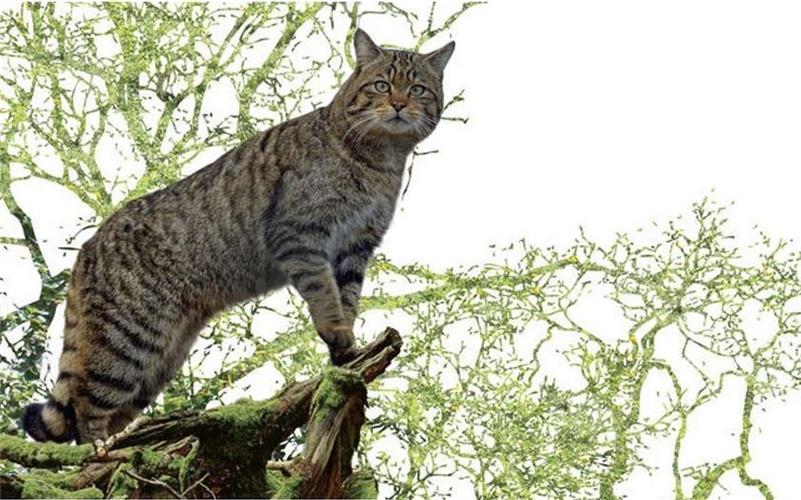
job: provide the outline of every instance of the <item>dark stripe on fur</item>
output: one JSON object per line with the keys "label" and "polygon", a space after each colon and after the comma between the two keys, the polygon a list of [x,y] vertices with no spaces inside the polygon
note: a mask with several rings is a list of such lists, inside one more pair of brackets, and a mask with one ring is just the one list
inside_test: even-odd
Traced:
{"label": "dark stripe on fur", "polygon": [[341,288],[353,283],[361,284],[364,280],[364,276],[362,272],[354,270],[349,270],[342,272],[338,272],[336,276],[337,285]]}
{"label": "dark stripe on fur", "polygon": [[103,396],[99,396],[93,393],[90,388],[86,389],[85,394],[91,405],[97,408],[104,410],[112,410],[120,406],[120,405],[114,402],[107,400]]}
{"label": "dark stripe on fur", "polygon": [[303,280],[307,278],[313,277],[318,275],[319,273],[315,271],[298,271],[291,274],[290,273],[290,277],[295,284],[296,284]]}
{"label": "dark stripe on fur", "polygon": [[159,353],[162,351],[162,347],[147,340],[138,335],[111,314],[108,313],[102,310],[98,310],[96,313],[101,320],[115,328],[116,331],[124,336],[133,347],[141,351],[145,351],[151,353]]}
{"label": "dark stripe on fur", "polygon": [[327,259],[327,254],[321,250],[305,247],[293,247],[288,249],[287,249],[276,255],[276,259],[281,260],[286,260],[290,258],[313,256],[325,259]]}
{"label": "dark stripe on fur", "polygon": [[96,341],[101,347],[113,354],[123,361],[138,368],[140,371],[144,371],[144,363],[140,360],[131,356],[117,346],[110,342],[110,340],[105,336],[106,332],[101,332]]}
{"label": "dark stripe on fur", "polygon": [[286,220],[278,223],[278,225],[288,227],[294,230],[298,233],[304,234],[307,233],[316,233],[325,237],[330,237],[330,228],[326,225],[313,222],[305,222],[290,220]]}
{"label": "dark stripe on fur", "polygon": [[132,383],[120,378],[116,377],[90,369],[88,372],[88,376],[91,381],[107,386],[111,387],[121,392],[130,392],[135,389],[135,385]]}
{"label": "dark stripe on fur", "polygon": [[353,300],[358,298],[348,294],[346,295],[341,295],[340,299],[343,306],[347,306],[351,308],[355,308],[357,304],[353,302]]}
{"label": "dark stripe on fur", "polygon": [[299,289],[305,292],[315,292],[323,289],[324,285],[321,283],[314,281],[312,281],[299,287]]}
{"label": "dark stripe on fur", "polygon": [[344,260],[351,256],[369,257],[377,246],[374,240],[368,239],[364,239],[354,243],[336,257],[334,267],[338,268]]}
{"label": "dark stripe on fur", "polygon": [[259,142],[259,148],[260,152],[264,153],[267,145],[272,134],[272,129],[268,129],[263,135],[260,141]]}
{"label": "dark stripe on fur", "polygon": [[136,398],[135,398],[131,404],[136,408],[141,410],[146,408],[146,407],[150,405],[151,401],[150,397],[140,396]]}
{"label": "dark stripe on fur", "polygon": [[267,242],[268,249],[274,253],[280,251],[284,245],[290,242],[300,242],[300,239],[297,234],[288,233],[280,235],[274,234],[272,238]]}

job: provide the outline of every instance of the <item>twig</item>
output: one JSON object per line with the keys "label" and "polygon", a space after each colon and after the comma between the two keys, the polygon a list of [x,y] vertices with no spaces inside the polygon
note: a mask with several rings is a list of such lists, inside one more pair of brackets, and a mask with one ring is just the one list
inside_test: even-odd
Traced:
{"label": "twig", "polygon": [[166,490],[176,498],[184,498],[177,491],[167,484],[162,481],[155,479],[151,479],[145,478],[129,470],[122,470],[123,473],[129,476],[138,481],[148,484],[161,487]]}
{"label": "twig", "polygon": [[[201,485],[205,479],[207,479],[210,475],[209,471],[207,473],[200,478],[187,488],[181,493],[181,497],[186,497],[187,493],[188,493],[192,490],[199,485]],[[209,492],[208,488],[206,488]]]}
{"label": "twig", "polygon": [[200,483],[200,487],[201,485],[211,496],[214,500],[218,499],[217,498],[215,494],[209,487],[204,484],[206,483]]}
{"label": "twig", "polygon": [[144,416],[139,416],[131,422],[121,431],[111,436],[105,441],[104,445],[107,450],[111,450],[117,442],[118,442],[129,436],[151,419]]}

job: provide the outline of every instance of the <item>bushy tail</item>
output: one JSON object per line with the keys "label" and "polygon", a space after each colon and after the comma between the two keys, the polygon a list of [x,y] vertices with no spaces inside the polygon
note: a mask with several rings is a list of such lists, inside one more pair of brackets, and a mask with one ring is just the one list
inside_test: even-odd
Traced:
{"label": "bushy tail", "polygon": [[38,441],[70,442],[77,437],[75,413],[71,404],[63,405],[51,398],[47,402],[28,405],[25,409],[20,421],[21,427],[33,438]]}
{"label": "bushy tail", "polygon": [[76,414],[71,401],[72,397],[71,385],[76,373],[80,373],[80,365],[76,347],[79,335],[80,322],[78,293],[80,289],[78,281],[80,271],[76,265],[68,285],[65,318],[64,343],[59,362],[59,375],[47,401],[43,403],[35,403],[27,406],[20,420],[20,426],[33,438],[38,441],[68,442],[77,439]]}
{"label": "bushy tail", "polygon": [[72,353],[70,349],[62,352],[60,363],[62,370],[51,391],[50,396],[46,402],[30,404],[25,409],[20,421],[21,427],[33,438],[38,441],[44,441],[67,442],[75,439],[77,435],[76,428],[76,417],[70,394],[70,382],[73,377],[70,372],[64,371],[65,365],[69,366]]}

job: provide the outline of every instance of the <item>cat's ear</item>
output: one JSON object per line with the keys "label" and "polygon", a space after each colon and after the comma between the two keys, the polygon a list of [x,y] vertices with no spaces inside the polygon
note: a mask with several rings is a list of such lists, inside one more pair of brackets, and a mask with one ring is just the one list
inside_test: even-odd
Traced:
{"label": "cat's ear", "polygon": [[437,72],[442,73],[455,49],[455,42],[452,41],[440,48],[423,56],[430,66]]}
{"label": "cat's ear", "polygon": [[368,36],[366,32],[361,29],[357,29],[354,36],[354,46],[358,65],[363,65],[373,60],[381,54],[381,48]]}

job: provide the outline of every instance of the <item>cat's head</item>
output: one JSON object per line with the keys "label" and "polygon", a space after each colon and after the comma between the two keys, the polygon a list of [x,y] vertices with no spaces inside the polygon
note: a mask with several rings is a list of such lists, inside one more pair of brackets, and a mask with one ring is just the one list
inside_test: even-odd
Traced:
{"label": "cat's head", "polygon": [[425,54],[408,51],[382,48],[375,44],[365,32],[360,29],[355,32],[354,43],[357,64],[355,70],[338,93],[333,103],[339,112],[339,119],[346,122],[345,134],[348,141],[358,142],[370,138],[381,138],[416,143],[430,134],[438,123],[443,109],[443,73],[456,45],[451,42],[437,50]]}

